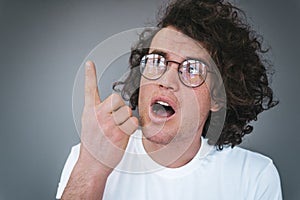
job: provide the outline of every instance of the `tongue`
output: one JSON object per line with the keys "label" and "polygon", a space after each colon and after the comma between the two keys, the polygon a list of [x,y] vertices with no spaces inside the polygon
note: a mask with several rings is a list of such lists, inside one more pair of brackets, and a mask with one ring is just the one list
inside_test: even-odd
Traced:
{"label": "tongue", "polygon": [[156,103],[156,105],[155,103],[152,107],[153,112],[157,115],[161,117],[168,117],[174,114],[174,109],[173,111],[172,107],[168,106],[164,106]]}

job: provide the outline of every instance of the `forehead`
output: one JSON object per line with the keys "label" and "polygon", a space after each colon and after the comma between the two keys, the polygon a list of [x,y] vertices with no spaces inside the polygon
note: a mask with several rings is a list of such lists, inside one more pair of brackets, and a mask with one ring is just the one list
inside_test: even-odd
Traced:
{"label": "forehead", "polygon": [[201,43],[191,38],[172,27],[167,27],[162,29],[154,36],[154,37],[151,43],[150,48],[150,52],[157,49],[161,51],[165,52],[171,56],[178,56],[183,58],[190,57],[202,59],[209,59],[210,57],[207,51],[201,44]]}

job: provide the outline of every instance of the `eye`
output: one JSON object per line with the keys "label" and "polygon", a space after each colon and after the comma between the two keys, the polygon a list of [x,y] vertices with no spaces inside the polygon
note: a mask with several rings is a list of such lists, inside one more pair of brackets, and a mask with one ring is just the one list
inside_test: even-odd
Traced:
{"label": "eye", "polygon": [[158,54],[150,54],[148,55],[147,56],[147,65],[158,67],[164,67],[165,63],[165,58],[162,56]]}
{"label": "eye", "polygon": [[202,74],[199,71],[199,66],[197,62],[198,61],[194,61],[193,60],[189,61],[184,61],[182,65],[182,66],[184,73],[187,73],[191,75],[197,75]]}
{"label": "eye", "polygon": [[156,54],[148,54],[143,57],[140,63],[140,69],[143,76],[149,79],[156,79],[160,77],[164,72],[166,68],[165,62],[166,63],[165,59],[162,55]]}
{"label": "eye", "polygon": [[178,72],[179,72],[179,76],[182,82],[186,85],[190,87],[196,87],[202,84],[204,81],[206,77],[206,65],[202,62],[198,60],[187,60],[183,62]]}
{"label": "eye", "polygon": [[202,62],[197,60],[188,60],[183,63],[183,67],[185,68],[185,71],[191,75],[197,75],[204,76],[206,74],[206,70],[207,66]]}
{"label": "eye", "polygon": [[196,61],[191,61],[187,62],[187,69],[188,73],[195,75],[197,75],[201,74],[199,71],[199,63]]}

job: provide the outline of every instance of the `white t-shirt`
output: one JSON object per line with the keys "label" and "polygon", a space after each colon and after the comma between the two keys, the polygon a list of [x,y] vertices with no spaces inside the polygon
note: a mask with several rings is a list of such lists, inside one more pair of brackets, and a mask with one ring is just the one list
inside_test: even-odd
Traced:
{"label": "white t-shirt", "polygon": [[[178,168],[166,168],[154,162],[146,152],[141,141],[142,134],[139,129],[130,139],[126,152],[121,162],[108,178],[105,189],[103,199],[108,200],[177,200],[203,199],[206,200],[241,200],[245,199],[250,200],[282,200],[280,179],[277,171],[271,159],[260,154],[256,153],[238,147],[232,148],[225,148],[219,152],[215,147],[208,144],[206,139],[202,138],[201,146],[197,154],[190,162],[183,166]],[[64,167],[57,192],[56,199],[60,198],[67,183],[72,170],[78,158],[80,145],[76,145],[72,149]]]}

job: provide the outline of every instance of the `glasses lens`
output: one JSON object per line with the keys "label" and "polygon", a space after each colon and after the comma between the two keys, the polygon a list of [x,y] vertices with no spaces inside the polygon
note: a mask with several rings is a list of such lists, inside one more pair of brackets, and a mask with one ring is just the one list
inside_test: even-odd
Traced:
{"label": "glasses lens", "polygon": [[190,87],[195,87],[199,86],[205,81],[206,75],[207,66],[202,62],[197,60],[188,60],[183,62],[179,70],[179,76],[182,82],[186,85]]}
{"label": "glasses lens", "polygon": [[160,78],[161,76],[164,72],[166,68],[165,59],[164,57],[158,54],[149,54],[142,57],[140,64],[140,69],[143,76],[149,79],[153,79],[152,80]]}

